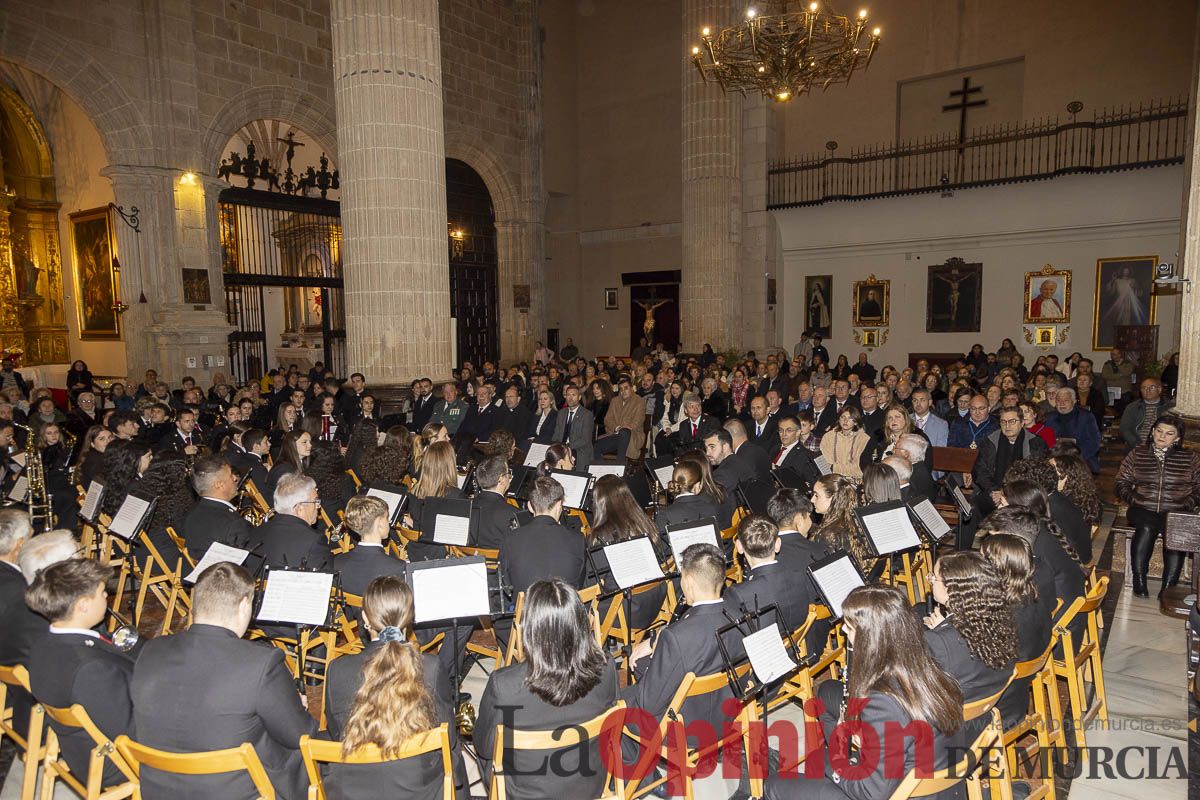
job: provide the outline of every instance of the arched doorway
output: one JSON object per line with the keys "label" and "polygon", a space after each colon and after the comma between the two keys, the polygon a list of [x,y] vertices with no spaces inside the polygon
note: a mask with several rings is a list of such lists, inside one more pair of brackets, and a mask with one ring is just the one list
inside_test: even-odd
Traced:
{"label": "arched doorway", "polygon": [[449,252],[451,316],[457,320],[457,356],[459,364],[469,361],[477,367],[485,360],[495,360],[498,355],[498,305],[495,213],[490,192],[480,175],[465,162],[451,158],[446,160],[447,211],[449,226]]}

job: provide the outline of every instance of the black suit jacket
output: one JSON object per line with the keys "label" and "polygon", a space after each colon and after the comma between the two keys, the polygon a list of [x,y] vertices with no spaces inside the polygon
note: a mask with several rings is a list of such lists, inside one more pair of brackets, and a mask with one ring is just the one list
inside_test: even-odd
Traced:
{"label": "black suit jacket", "polygon": [[263,554],[265,565],[273,569],[286,568],[295,569],[300,568],[325,572],[329,571],[332,559],[328,544],[324,536],[300,518],[290,514],[277,513],[255,531],[257,549]]}
{"label": "black suit jacket", "polygon": [[909,483],[912,496],[922,496],[936,503],[937,491],[937,485],[933,477],[928,461],[924,460],[912,465],[912,473]]}
{"label": "black suit jacket", "polygon": [[703,448],[703,441],[706,436],[721,427],[716,419],[710,416],[702,414],[697,423],[699,429],[697,434],[693,436],[693,428],[691,420],[686,417],[681,418],[674,436],[677,446],[682,449],[689,449],[694,447]]}
{"label": "black suit jacket", "polygon": [[716,482],[724,488],[727,495],[733,494],[741,483],[753,481],[756,477],[753,466],[748,458],[736,453],[729,453],[713,471],[713,476]]}
{"label": "black suit jacket", "polygon": [[770,478],[771,459],[767,449],[760,445],[748,441],[735,451],[736,455],[748,462],[752,474],[755,479]]}
{"label": "black suit jacket", "polygon": [[829,430],[836,426],[837,422],[837,413],[835,409],[835,404],[832,400],[827,402],[825,406],[819,413],[815,409],[812,409],[814,417],[814,428],[813,433],[819,439]]}
{"label": "black suit jacket", "polygon": [[[298,746],[301,735],[317,736],[317,724],[301,704],[294,683],[278,648],[243,640],[225,628],[194,623],[186,631],[148,641],[136,664],[131,685],[137,741],[150,747],[177,752],[195,752],[231,748],[247,742],[253,745],[275,788],[288,800],[305,797],[308,783]],[[140,774],[143,797],[167,797],[180,800],[209,800],[213,798],[247,798],[256,796],[247,776],[236,773],[189,777],[167,775],[145,767]]]}
{"label": "black suit jacket", "polygon": [[779,414],[769,415],[764,423],[762,435],[757,435],[757,423],[753,418],[747,417],[744,421],[748,441],[759,446],[767,453],[773,453],[778,449],[779,439],[777,430]]}
{"label": "black suit jacket", "polygon": [[540,417],[536,411],[531,411],[528,423],[523,437],[540,444],[553,444],[558,411],[552,408],[542,425],[540,433],[536,430]]}
{"label": "black suit jacket", "polygon": [[[741,614],[743,606],[746,612],[758,611],[772,604],[777,606],[782,617],[788,633],[794,632],[807,618],[809,605],[817,601],[815,586],[805,573],[796,574],[780,561],[752,568],[746,575],[741,583],[730,585],[725,594],[725,603]],[[809,653],[823,651],[823,639],[828,630],[827,626],[824,631],[812,630],[806,638]],[[767,617],[766,623],[773,621],[773,617]]]}
{"label": "black suit jacket", "polygon": [[232,444],[223,454],[227,459],[236,474],[240,477],[249,474],[251,480],[267,502],[271,503],[274,498],[266,493],[268,489],[268,469],[261,458]]}
{"label": "black suit jacket", "polygon": [[967,642],[948,618],[932,629],[927,629],[924,633],[934,659],[945,672],[957,681],[962,691],[964,702],[970,702],[992,695],[1004,685],[1012,671],[1013,663],[1000,670],[989,667],[970,652]]}
{"label": "black suit jacket", "polygon": [[[326,782],[331,797],[339,797],[345,800],[372,800],[379,797],[402,797],[417,800],[439,800],[442,796],[442,778],[444,774],[440,754],[435,752],[415,759],[388,762],[381,765],[331,765]],[[354,697],[362,682],[362,673],[367,661],[379,651],[381,643],[373,640],[362,652],[337,658],[330,666],[325,686],[326,715],[330,738],[341,739],[353,709]],[[452,750],[452,761],[456,785],[456,794],[466,798],[466,774],[459,747],[453,709],[453,694],[448,676],[439,666],[437,656],[427,654],[422,656],[424,684],[434,702],[438,723],[448,723]]]}
{"label": "black suit jacket", "polygon": [[767,392],[773,390],[777,391],[783,403],[787,401],[790,389],[790,380],[786,375],[781,373],[774,378],[764,377],[759,383],[757,389],[757,396],[765,397]]}
{"label": "black suit jacket", "polygon": [[201,498],[186,516],[182,526],[182,534],[187,546],[188,553],[195,562],[200,560],[213,542],[220,542],[233,547],[246,548],[253,538],[251,525],[233,510],[221,502],[207,498]]}
{"label": "black suit jacket", "polygon": [[429,422],[438,398],[430,395],[414,401],[412,406],[413,422],[412,430],[417,433]]}
{"label": "black suit jacket", "polygon": [[1055,491],[1049,495],[1049,501],[1051,517],[1063,532],[1066,538],[1075,549],[1082,563],[1091,562],[1092,554],[1091,527],[1084,518],[1076,506],[1062,493]]}
{"label": "black suit jacket", "polygon": [[660,507],[655,515],[655,522],[660,532],[665,532],[668,525],[694,521],[708,517],[714,517],[723,529],[728,527],[732,520],[725,520],[724,516],[729,513],[710,497],[704,494],[679,496],[667,506]]}
{"label": "black suit jacket", "polygon": [[[155,449],[162,451],[171,451],[183,453],[187,445],[182,434],[176,426],[172,426],[157,442]],[[208,438],[198,426],[193,429],[190,439],[192,445],[199,447],[207,444]]]}
{"label": "black suit jacket", "polygon": [[[24,593],[27,587],[23,575],[12,565],[0,562],[0,632],[0,666],[28,665],[32,644],[47,632],[48,624],[46,620],[28,608],[24,598]],[[29,717],[33,705],[31,696],[22,689],[10,686],[8,690],[13,703],[13,725],[23,736],[27,732]]]}
{"label": "black suit jacket", "polygon": [[381,575],[405,577],[407,573],[407,566],[406,562],[389,554],[383,547],[360,544],[349,551],[333,557],[333,570],[339,573],[343,590],[351,594],[362,596],[370,582]]}
{"label": "black suit jacket", "polygon": [[[598,683],[584,696],[572,704],[560,707],[552,705],[533,693],[525,683],[529,673],[529,662],[521,662],[499,669],[492,674],[481,698],[473,738],[486,781],[490,775],[497,723],[522,730],[552,730],[588,721],[598,716],[615,703],[618,691],[616,667],[609,661],[605,666]],[[598,740],[593,740],[586,755],[580,747],[574,747],[552,752],[526,752],[513,754],[514,763],[508,767],[507,795],[515,800],[523,798],[588,798],[600,796],[606,774],[604,768],[596,769],[595,765],[600,764]],[[544,769],[548,758],[555,770]]]}
{"label": "black suit jacket", "polygon": [[537,515],[531,521],[508,534],[500,545],[500,562],[511,585],[514,596],[540,579],[558,577],[579,589],[583,584],[586,561],[585,539],[576,531],[567,528],[547,516]]}
{"label": "black suit jacket", "polygon": [[473,546],[498,550],[505,539],[513,531],[518,509],[507,502],[503,496],[493,491],[485,490],[477,493],[473,499],[470,539]]}
{"label": "black suit jacket", "polygon": [[862,425],[863,429],[870,435],[874,436],[882,427],[885,421],[885,412],[878,407],[871,412],[863,414]]}
{"label": "black suit jacket", "polygon": [[495,410],[494,417],[495,429],[503,429],[511,433],[515,439],[519,440],[527,436],[527,432],[530,426],[533,415],[529,408],[519,402],[515,409],[508,408],[507,404],[503,404]]}
{"label": "black suit jacket", "polygon": [[[134,660],[102,639],[79,633],[52,633],[48,631],[33,644],[28,665],[32,693],[39,702],[57,708],[65,708],[77,703],[83,706],[91,719],[110,740],[122,734],[133,734],[133,709],[130,698],[130,680],[134,670]],[[50,721],[59,739],[63,756],[72,772],[86,783],[91,750],[97,745],[83,729],[61,727]],[[122,782],[125,776],[110,762],[105,762],[103,783],[110,785]]]}
{"label": "black suit jacket", "polygon": [[768,454],[768,464],[778,469],[790,468],[796,471],[809,486],[813,485],[820,479],[821,474],[815,463],[811,452],[801,443],[797,442],[777,466],[772,463],[778,455],[780,447],[774,452]]}
{"label": "black suit jacket", "polygon": [[[1018,636],[1018,660],[1027,661],[1042,655],[1052,638],[1052,602],[1039,593],[1038,601],[1012,607]],[[1033,679],[1025,678],[1014,681],[1004,693],[997,705],[1000,710],[1006,727],[1010,727],[1024,717],[1029,704],[1029,688]]]}
{"label": "black suit jacket", "polygon": [[[1051,596],[1063,600],[1063,611],[1077,598],[1084,594],[1086,577],[1080,565],[1073,561],[1056,538],[1043,523],[1033,544],[1033,553],[1044,564],[1045,568],[1053,577],[1053,592]],[[1050,607],[1055,605],[1051,600]]]}

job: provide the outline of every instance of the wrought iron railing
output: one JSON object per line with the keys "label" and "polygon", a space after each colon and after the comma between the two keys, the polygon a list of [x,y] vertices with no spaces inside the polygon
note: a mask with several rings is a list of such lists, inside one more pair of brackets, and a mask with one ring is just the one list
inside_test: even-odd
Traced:
{"label": "wrought iron railing", "polygon": [[1115,171],[1183,163],[1187,139],[1188,106],[1185,100],[1172,100],[1097,112],[1091,120],[1052,120],[996,126],[975,131],[961,142],[954,134],[891,145],[860,148],[845,156],[836,156],[836,142],[829,151],[771,165],[768,171],[769,208],[803,207],[834,201],[857,200],[1051,178],[1063,174]]}

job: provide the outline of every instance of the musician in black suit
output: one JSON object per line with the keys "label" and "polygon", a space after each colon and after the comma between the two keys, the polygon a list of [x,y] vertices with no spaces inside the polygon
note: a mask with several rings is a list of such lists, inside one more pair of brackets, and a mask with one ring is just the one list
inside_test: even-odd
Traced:
{"label": "musician in black suit", "polygon": [[[240,441],[232,438],[224,454],[234,471],[240,479],[247,475],[259,492],[266,492],[269,472],[263,460],[270,450],[270,441],[267,432],[260,428],[249,428],[240,434]],[[239,427],[246,423],[234,423]]]}
{"label": "musician in black suit", "polygon": [[750,462],[734,453],[732,447],[732,438],[727,430],[721,428],[710,433],[704,438],[705,456],[713,467],[713,477],[723,488],[728,496],[734,496],[738,486],[744,482],[748,483],[756,478]]}
{"label": "musician in black suit", "polygon": [[[810,604],[817,601],[815,587],[805,573],[796,574],[778,560],[782,545],[778,526],[767,515],[753,514],[742,519],[738,526],[735,548],[746,560],[750,569],[743,577],[742,581],[729,587],[724,598],[726,605],[737,610],[737,615],[758,611],[770,605],[776,605],[787,632],[794,632],[806,621]],[[822,649],[820,638],[810,633],[807,640],[810,654],[815,648]],[[774,617],[768,617],[766,622],[774,621]]]}
{"label": "musician in black suit", "polygon": [[500,455],[493,455],[480,462],[475,468],[475,478],[480,490],[473,498],[470,541],[473,546],[489,549],[498,550],[516,526],[518,509],[507,502],[506,497],[512,478],[512,473],[504,457]]}
{"label": "musician in black suit", "polygon": [[363,374],[357,372],[350,375],[350,386],[341,390],[337,398],[337,412],[346,423],[350,427],[362,417],[362,398],[366,392],[366,382]]}
{"label": "musician in black suit", "polygon": [[[559,579],[539,580],[528,588],[521,629],[525,659],[493,672],[481,699],[473,737],[485,782],[490,779],[497,724],[524,730],[556,730],[590,721],[612,706],[617,698],[618,684],[615,666],[595,642],[587,610],[570,583]],[[599,756],[599,743],[595,740],[584,750],[577,746],[552,752],[515,752],[512,765],[506,765],[507,796],[516,800],[524,798],[589,798],[601,795],[606,774]]]}
{"label": "musician in black suit", "polygon": [[[74,704],[80,704],[101,732],[110,739],[133,732],[133,713],[129,688],[134,666],[133,660],[94,630],[105,618],[108,598],[106,584],[113,574],[111,568],[92,560],[70,559],[49,566],[40,573],[26,592],[26,600],[31,608],[50,622],[48,631],[32,645],[28,666],[32,694],[42,704],[56,708],[68,708]],[[58,737],[63,757],[74,774],[83,782],[87,782],[90,754],[97,744],[83,729],[63,727],[48,719]],[[103,783],[108,786],[124,782],[124,774],[107,759],[103,768]]]}
{"label": "musician in black suit", "polygon": [[[304,798],[308,783],[298,746],[301,735],[317,735],[317,724],[304,707],[280,649],[242,639],[251,621],[255,582],[242,567],[223,561],[207,569],[199,578],[192,592],[192,625],[184,631],[148,641],[135,666],[131,687],[137,741],[150,747],[175,752],[199,752],[239,747],[244,742],[252,744],[273,785],[284,798]],[[257,796],[245,773],[227,773],[209,776],[167,775],[145,767],[139,776],[144,797],[201,798],[244,798]]]}
{"label": "musician in black suit", "polygon": [[[448,674],[440,668],[436,656],[421,653],[410,639],[413,614],[413,593],[401,576],[377,577],[363,591],[362,623],[371,640],[361,652],[340,657],[330,664],[325,686],[325,707],[330,737],[355,745],[374,744],[380,748],[442,723],[448,724],[457,795],[467,797],[467,780],[454,719],[455,692]],[[440,755],[436,752],[418,758],[375,765],[331,766],[326,784],[332,796],[353,800],[381,797],[441,798],[443,772]],[[430,701],[434,713],[430,716],[428,706],[395,707],[395,692],[367,691],[365,702],[356,704],[356,695],[365,684],[370,688],[407,686],[406,698],[417,692]],[[371,725],[350,726],[351,719]],[[365,731],[380,739],[363,738]],[[359,498],[379,502],[376,498]]]}
{"label": "musician in black suit", "polygon": [[194,561],[199,561],[214,541],[235,547],[245,548],[253,539],[251,526],[238,513],[230,501],[237,495],[237,481],[227,460],[221,454],[199,457],[193,467],[193,486],[200,499],[184,519],[182,532],[189,554]]}
{"label": "musician in black suit", "polygon": [[348,552],[333,557],[333,570],[339,573],[343,590],[351,594],[363,596],[370,582],[378,577],[387,575],[404,577],[408,571],[406,562],[389,554],[385,547],[390,531],[389,509],[386,503],[378,497],[362,495],[351,499],[347,505],[345,516],[345,525],[359,537],[357,545]]}
{"label": "musician in black suit", "polygon": [[717,487],[713,486],[706,486],[701,466],[684,458],[674,466],[671,482],[675,497],[670,504],[660,508],[653,519],[660,533],[664,533],[669,525],[693,521],[710,517],[714,518],[719,526],[723,524],[724,510],[724,499],[716,496]]}
{"label": "musician in black suit", "polygon": [[[699,677],[723,671],[724,661],[718,644],[717,631],[728,623],[735,612],[720,598],[725,579],[725,558],[720,549],[710,544],[693,544],[682,553],[680,569],[682,593],[689,608],[680,618],[638,644],[632,651],[631,662],[638,678],[636,683],[621,690],[621,697],[630,708],[640,708],[658,720],[663,717],[683,678],[690,672]],[[727,687],[718,691],[686,700],[682,708],[683,716],[689,723],[702,721],[719,731],[724,720],[721,704],[732,695]],[[627,737],[622,743],[625,763],[631,763],[639,748]],[[730,654],[736,659],[740,654],[740,648]]]}
{"label": "musician in black suit", "polygon": [[159,439],[155,447],[156,450],[171,450],[191,456],[198,455],[200,447],[205,445],[205,436],[197,425],[195,410],[185,407],[178,412],[174,426]]}
{"label": "musician in black suit", "polygon": [[759,446],[766,452],[770,453],[777,449],[779,440],[777,429],[780,414],[771,414],[766,397],[759,396],[751,399],[749,407],[749,418],[745,420],[747,437],[750,442]]}
{"label": "musician in black suit", "polygon": [[782,416],[778,421],[776,429],[780,446],[777,450],[768,454],[768,465],[770,469],[780,469],[789,468],[795,471],[807,485],[812,486],[821,476],[810,451],[799,442],[800,426],[799,420],[793,416]]}
{"label": "musician in black suit", "polygon": [[280,480],[275,490],[273,501],[274,515],[255,531],[255,548],[263,555],[266,566],[273,569],[306,569],[323,572],[329,571],[332,559],[326,538],[313,527],[319,516],[320,502],[315,481],[309,476],[299,473],[289,473]]}
{"label": "musician in black suit", "polygon": [[740,419],[732,418],[723,422],[723,427],[731,436],[733,454],[748,463],[754,479],[759,480],[770,480],[770,459],[764,447],[748,440],[746,433],[746,427]]}
{"label": "musician in black suit", "polygon": [[684,397],[683,403],[685,414],[672,433],[671,440],[675,447],[677,452],[690,449],[702,449],[704,440],[707,435],[718,428],[719,424],[715,418],[702,414],[702,401],[697,395],[689,394]]}
{"label": "musician in black suit", "polygon": [[578,589],[583,585],[586,557],[584,538],[559,522],[563,507],[564,494],[562,486],[551,477],[538,477],[533,483],[527,505],[534,518],[505,536],[499,548],[500,564],[511,585],[514,597],[538,580],[557,577]]}
{"label": "musician in black suit", "polygon": [[895,449],[895,454],[904,457],[911,466],[911,476],[909,480],[910,496],[927,498],[932,502],[936,502],[938,487],[931,471],[927,455],[930,446],[928,440],[922,436],[914,434],[904,434],[897,443]]}

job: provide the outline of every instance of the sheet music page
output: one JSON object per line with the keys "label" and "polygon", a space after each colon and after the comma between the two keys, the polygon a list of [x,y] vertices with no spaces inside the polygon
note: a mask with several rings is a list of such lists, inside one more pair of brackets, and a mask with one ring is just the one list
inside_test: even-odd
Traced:
{"label": "sheet music page", "polygon": [[552,473],[551,477],[559,483],[564,489],[564,506],[575,509],[581,509],[590,481],[588,477],[568,474]]}
{"label": "sheet music page", "polygon": [[464,490],[464,488],[468,475],[464,473],[459,473],[456,477],[457,486],[460,490]]}
{"label": "sheet music page", "polygon": [[23,451],[13,453],[10,457],[10,460],[14,462],[22,468],[26,467],[26,453]]}
{"label": "sheet music page", "polygon": [[589,466],[588,473],[597,478],[607,475],[614,475],[618,477],[623,477],[625,473],[626,469],[625,465],[594,464]]}
{"label": "sheet music page", "polygon": [[543,444],[531,443],[527,452],[524,463],[525,466],[537,467],[544,461],[549,445]]}
{"label": "sheet music page", "polygon": [[396,493],[372,488],[367,491],[367,496],[375,497],[382,500],[387,504],[389,517],[389,521],[395,521],[399,507],[403,500],[403,495]]}
{"label": "sheet music page", "polygon": [[8,498],[16,502],[24,502],[28,491],[28,482],[25,476],[21,475],[15,481],[8,494]]}
{"label": "sheet music page", "polygon": [[831,474],[831,467],[824,455],[818,453],[813,456],[813,461],[822,476],[825,476]]}
{"label": "sheet music page", "polygon": [[953,497],[958,505],[960,510],[965,516],[969,516],[971,508],[970,502],[969,502],[959,486],[953,485],[951,488]]}
{"label": "sheet music page", "polygon": [[951,529],[929,499],[924,499],[913,507],[919,518],[933,537],[939,539],[951,533]]}
{"label": "sheet music page", "polygon": [[150,503],[134,495],[128,495],[118,510],[108,527],[108,531],[128,540],[137,535],[139,526],[142,522],[149,507]]}
{"label": "sheet music page", "polygon": [[470,518],[438,513],[435,518],[433,532],[433,541],[439,544],[463,547],[467,546],[469,540]]}
{"label": "sheet music page", "polygon": [[777,623],[772,623],[769,627],[765,627],[743,638],[743,644],[755,675],[762,684],[770,683],[788,674],[797,667],[785,647]]}
{"label": "sheet music page", "polygon": [[720,540],[712,524],[691,528],[669,531],[667,535],[677,569],[681,562],[683,551],[693,544],[711,544],[720,548]]}
{"label": "sheet music page", "polygon": [[256,619],[277,622],[313,626],[323,626],[328,618],[330,596],[334,575],[330,573],[318,573],[299,571],[270,571],[268,577],[262,603]]}
{"label": "sheet music page", "polygon": [[880,512],[863,515],[863,521],[879,555],[884,555],[920,546],[920,540],[905,507],[899,507]]}
{"label": "sheet music page", "polygon": [[243,564],[249,555],[249,551],[224,544],[220,542],[213,542],[192,571],[185,576],[184,580],[193,584],[207,568],[217,563],[228,562],[239,565]]}
{"label": "sheet music page", "polygon": [[622,589],[663,578],[663,574],[649,538],[643,537],[603,547],[604,552],[614,579]]}
{"label": "sheet music page", "polygon": [[674,464],[656,468],[654,473],[663,491],[668,491],[668,486],[673,476]]}
{"label": "sheet music page", "polygon": [[93,480],[89,485],[88,489],[81,507],[80,513],[83,518],[89,520],[94,520],[98,506],[104,490],[104,486],[100,482]]}
{"label": "sheet music page", "polygon": [[414,595],[414,621],[418,623],[443,620],[466,619],[490,615],[486,564],[481,562],[424,569],[413,569],[409,572]]}
{"label": "sheet music page", "polygon": [[861,577],[857,572],[848,554],[828,565],[813,570],[813,578],[819,585],[835,617],[842,617],[842,605],[849,593],[858,587],[864,585]]}

